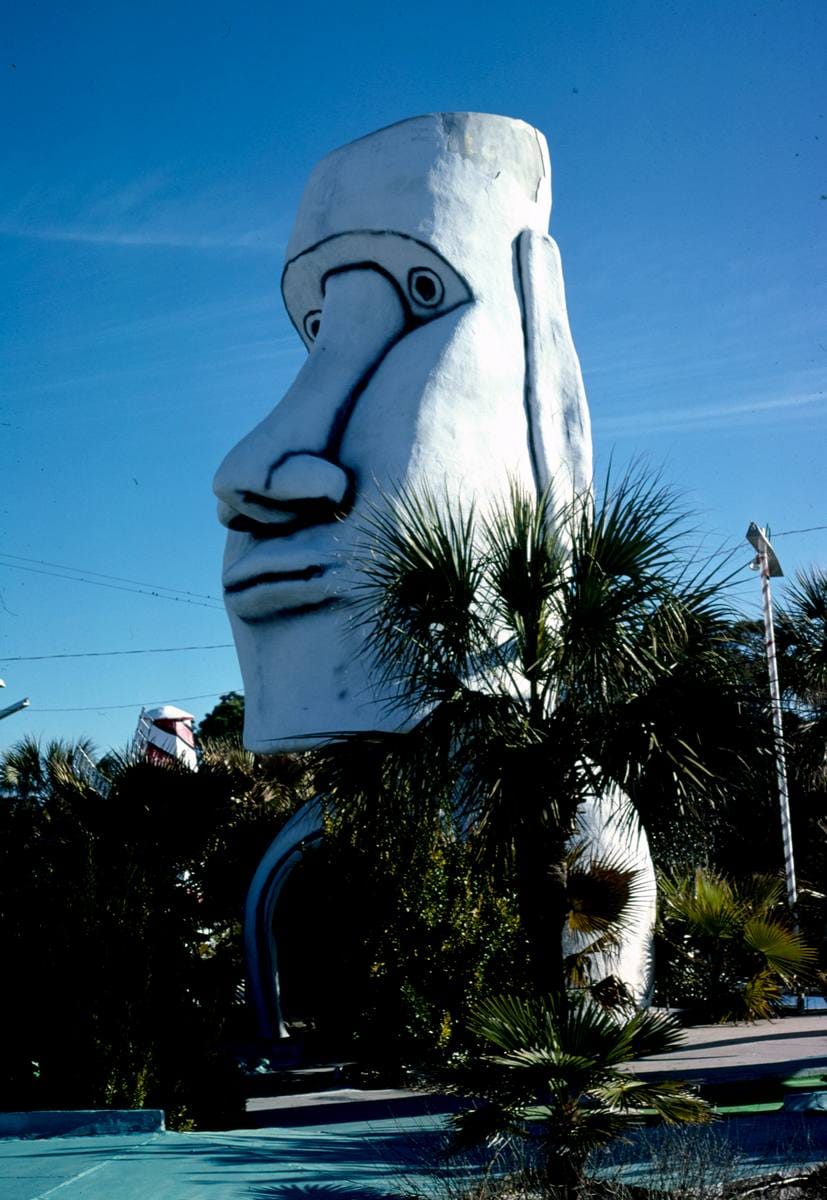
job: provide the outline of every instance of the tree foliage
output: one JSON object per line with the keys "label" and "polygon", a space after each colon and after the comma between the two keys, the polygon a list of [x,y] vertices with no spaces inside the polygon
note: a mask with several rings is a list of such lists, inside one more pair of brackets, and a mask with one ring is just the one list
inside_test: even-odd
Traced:
{"label": "tree foliage", "polygon": [[661,879],[661,932],[667,952],[661,956],[660,990],[664,1001],[690,1009],[697,1020],[756,1020],[778,1014],[782,993],[812,980],[817,954],[792,927],[785,907],[784,886],[779,878],[761,876],[731,879],[698,868],[693,874]]}
{"label": "tree foliage", "polygon": [[199,740],[235,738],[240,744],[243,731],[245,701],[243,695],[235,691],[220,695],[218,703],[207,713],[196,727],[195,732]]}
{"label": "tree foliage", "polygon": [[283,778],[283,763],[259,760],[232,747],[207,751],[197,773],[178,766],[110,758],[111,790],[102,796],[79,766],[79,745],[56,743],[42,749],[28,738],[6,753],[0,765],[0,949],[7,983],[2,996],[2,1020],[10,1035],[0,1093],[0,1105],[13,1108],[161,1106],[173,1124],[193,1119],[212,1123],[238,1120],[238,1090],[217,1050],[223,1038],[243,1032],[239,924],[246,887],[273,830],[297,803],[296,778]]}
{"label": "tree foliage", "polygon": [[327,800],[325,843],[302,860],[284,889],[276,918],[282,999],[287,1020],[311,1021],[318,1043],[358,1057],[366,1069],[389,1081],[404,1079],[405,1067],[431,1061],[468,1042],[465,1027],[471,1004],[504,977],[526,980],[526,954],[510,886],[497,888],[484,876],[447,803],[435,795],[421,796],[406,790],[399,765],[408,742],[376,737],[339,747],[337,754],[316,752],[316,785]]}
{"label": "tree foliage", "polygon": [[710,1120],[710,1108],[678,1081],[653,1081],[633,1075],[623,1065],[637,1058],[666,1053],[680,1045],[683,1034],[676,1020],[649,1010],[620,1021],[583,994],[563,1005],[560,997],[522,999],[507,994],[482,1001],[471,1016],[471,1029],[478,1036],[483,1053],[446,1069],[439,1080],[457,1095],[478,1101],[453,1119],[456,1151],[483,1144],[496,1152],[518,1141],[528,1147],[528,1167],[541,1185],[560,1187],[559,1196],[575,1195],[588,1155],[643,1123],[648,1109],[668,1123],[702,1123]]}
{"label": "tree foliage", "polygon": [[[515,487],[508,499],[486,515],[428,493],[402,496],[374,515],[363,558],[361,613],[380,688],[409,734],[371,735],[369,751],[385,755],[384,801],[403,794],[415,797],[426,822],[438,807],[453,806],[476,854],[496,878],[513,880],[522,927],[531,950],[534,985],[545,991],[563,989],[560,940],[566,913],[565,851],[583,800],[617,785],[633,795],[647,827],[722,799],[735,772],[746,770],[741,747],[755,745],[755,730],[742,699],[742,681],[728,648],[728,613],[718,580],[693,565],[685,550],[687,527],[671,495],[655,482],[629,477],[594,503],[589,495],[556,512],[548,497],[530,498]],[[371,823],[371,794],[339,779],[330,788],[364,829]],[[364,766],[366,739],[357,735],[344,758]],[[733,735],[722,743],[723,727]]]}

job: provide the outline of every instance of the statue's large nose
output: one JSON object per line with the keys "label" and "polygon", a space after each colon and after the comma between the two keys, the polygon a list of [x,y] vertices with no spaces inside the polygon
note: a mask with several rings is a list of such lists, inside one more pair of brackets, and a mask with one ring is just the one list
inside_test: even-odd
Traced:
{"label": "statue's large nose", "polygon": [[336,519],[352,504],[354,481],[346,466],[338,461],[340,443],[356,402],[382,359],[405,330],[406,312],[395,285],[375,268],[359,267],[340,272],[328,278],[318,335],[306,363],[277,407],[230,452],[215,475],[214,490],[219,498],[218,517],[228,527],[262,537],[284,536],[299,528]]}

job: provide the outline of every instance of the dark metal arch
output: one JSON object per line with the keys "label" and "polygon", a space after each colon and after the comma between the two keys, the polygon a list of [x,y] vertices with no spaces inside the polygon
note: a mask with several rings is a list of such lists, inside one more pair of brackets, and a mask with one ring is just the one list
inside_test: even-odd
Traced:
{"label": "dark metal arch", "polygon": [[274,1041],[289,1036],[282,1017],[276,941],[273,929],[273,919],[277,902],[289,875],[306,850],[318,844],[323,837],[323,809],[318,797],[303,805],[282,828],[259,863],[247,894],[244,919],[244,947],[250,1000],[255,1014],[257,1033],[263,1040]]}

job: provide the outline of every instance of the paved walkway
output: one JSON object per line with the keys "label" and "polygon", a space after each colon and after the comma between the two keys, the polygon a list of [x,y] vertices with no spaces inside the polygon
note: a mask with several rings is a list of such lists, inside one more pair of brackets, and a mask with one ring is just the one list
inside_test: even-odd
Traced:
{"label": "paved walkway", "polygon": [[827,1071],[827,1014],[813,1014],[733,1026],[707,1025],[688,1028],[683,1046],[672,1054],[641,1060],[631,1066],[635,1073],[648,1077],[671,1076],[713,1085],[772,1077],[787,1078],[803,1071],[815,1073],[820,1069]]}
{"label": "paved walkway", "polygon": [[[416,1184],[426,1188],[422,1167],[430,1158],[444,1118],[425,1111],[430,1102],[409,1093],[359,1093],[344,1089],[338,1092],[252,1101],[259,1119],[284,1123],[267,1128],[216,1133],[113,1135],[0,1141],[0,1199],[5,1200],[231,1200],[371,1200],[411,1192]],[[717,1083],[827,1069],[827,1016],[804,1016],[740,1027],[700,1027],[688,1031],[687,1045],[675,1054],[636,1065],[635,1070]],[[827,1161],[827,1116],[776,1115],[737,1120],[737,1135],[744,1159],[752,1168]]]}

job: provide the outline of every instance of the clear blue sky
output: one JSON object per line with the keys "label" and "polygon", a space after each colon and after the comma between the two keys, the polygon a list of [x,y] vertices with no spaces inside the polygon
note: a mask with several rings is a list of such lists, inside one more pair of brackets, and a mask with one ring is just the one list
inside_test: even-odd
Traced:
{"label": "clear blue sky", "polygon": [[[0,674],[8,681],[0,706],[28,693],[32,708],[0,723],[0,749],[26,732],[44,737],[90,735],[102,749],[128,741],[142,703],[177,699],[199,716],[240,680],[232,649],[17,662],[23,656],[228,643],[231,638],[217,597],[223,536],[214,518],[210,479],[224,453],[281,395],[304,354],[281,308],[278,285],[283,248],[304,180],[324,152],[394,120],[433,110],[478,110],[522,117],[547,133],[554,167],[552,231],[562,248],[572,324],[591,404],[599,472],[642,455],[697,508],[710,545],[740,545],[750,519],[782,531],[827,525],[824,467],[827,438],[825,290],[827,195],[827,9],[822,0],[652,0],[366,3],[59,3],[49,0],[6,13],[0,79],[4,131],[0,196],[0,445]],[[777,537],[784,570],[827,562],[827,530]],[[759,589],[743,542],[742,604],[757,614]],[[198,594],[171,600],[138,593],[103,575]],[[58,566],[69,565],[110,588],[57,577]]]}

